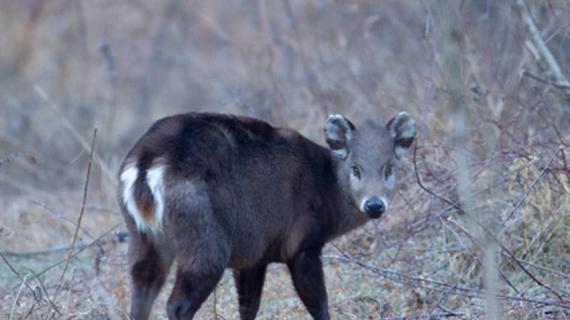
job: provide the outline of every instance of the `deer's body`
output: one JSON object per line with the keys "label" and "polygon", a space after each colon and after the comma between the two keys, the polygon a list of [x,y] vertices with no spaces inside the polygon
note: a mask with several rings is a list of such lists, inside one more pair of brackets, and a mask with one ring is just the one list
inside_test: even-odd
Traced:
{"label": "deer's body", "polygon": [[[273,127],[260,120],[216,114],[184,114],[160,120],[140,139],[129,153],[121,168],[120,202],[131,236],[130,249],[133,283],[132,318],[147,318],[153,301],[162,285],[174,258],[178,265],[176,282],[167,307],[169,319],[190,319],[213,289],[226,268],[233,268],[238,291],[241,319],[253,319],[257,313],[267,263],[287,262],[297,291],[314,319],[328,319],[327,300],[320,259],[321,249],[327,241],[365,223],[372,215],[384,210],[387,196],[382,194],[381,209],[348,181],[345,161],[350,150],[338,145],[338,137],[352,139],[344,129],[354,130],[354,126],[343,117],[329,118],[327,138],[332,151],[309,140],[292,130]],[[383,152],[385,158],[377,161],[389,161],[396,145],[383,143],[377,149],[378,157]],[[385,192],[383,184],[379,187],[363,188]],[[389,130],[378,129],[376,133],[390,135]]]}

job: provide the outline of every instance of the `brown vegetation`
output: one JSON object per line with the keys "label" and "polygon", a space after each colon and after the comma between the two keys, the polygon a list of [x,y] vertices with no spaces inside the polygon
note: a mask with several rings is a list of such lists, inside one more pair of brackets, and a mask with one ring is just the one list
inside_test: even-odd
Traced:
{"label": "brown vegetation", "polygon": [[[0,3],[0,205],[0,319],[125,318],[129,291],[122,220],[117,211],[115,192],[117,167],[125,152],[153,121],[162,116],[189,111],[213,111],[245,114],[296,129],[317,141],[324,142],[322,130],[328,112],[339,112],[357,122],[370,116],[384,121],[403,108],[419,119],[416,149],[398,172],[402,184],[390,213],[383,219],[335,241],[323,253],[333,319],[461,318],[565,319],[570,316],[570,28],[570,5],[566,0],[462,1],[275,1],[167,0],[121,1],[25,0]],[[308,317],[282,265],[269,268],[259,319],[295,319]],[[237,319],[237,299],[231,276],[226,274],[215,293],[201,309],[200,318]],[[155,307],[155,318],[164,318],[165,293]],[[95,127],[98,131],[93,156],[90,144]]]}

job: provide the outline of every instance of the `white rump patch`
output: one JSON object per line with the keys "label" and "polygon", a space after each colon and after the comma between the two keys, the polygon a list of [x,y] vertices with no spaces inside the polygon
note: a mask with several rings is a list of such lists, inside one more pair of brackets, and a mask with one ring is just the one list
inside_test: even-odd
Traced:
{"label": "white rump patch", "polygon": [[120,180],[122,184],[122,199],[127,211],[131,216],[134,220],[138,230],[144,232],[146,224],[137,206],[134,196],[134,184],[138,176],[138,170],[135,164],[128,164],[125,168],[120,175]]}
{"label": "white rump patch", "polygon": [[155,231],[161,227],[164,214],[164,191],[163,176],[165,168],[163,165],[158,165],[152,168],[147,171],[146,181],[153,196],[155,203],[155,208],[154,221],[153,225],[149,225],[144,219],[142,214],[138,208],[134,194],[134,186],[139,174],[139,171],[135,163],[128,164],[120,175],[120,180],[122,184],[122,200],[130,216],[134,219],[137,229],[142,232],[149,230]]}
{"label": "white rump patch", "polygon": [[147,172],[147,182],[152,194],[155,201],[155,215],[154,228],[160,229],[162,226],[162,222],[164,214],[164,178],[165,165],[157,165],[151,168]]}

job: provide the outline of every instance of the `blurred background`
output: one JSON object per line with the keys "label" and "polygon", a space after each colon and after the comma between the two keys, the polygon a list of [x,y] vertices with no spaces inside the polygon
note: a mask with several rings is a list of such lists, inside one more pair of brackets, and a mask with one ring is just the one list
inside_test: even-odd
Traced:
{"label": "blurred background", "polygon": [[[387,217],[328,244],[324,256],[332,318],[341,319],[457,318],[566,319],[570,314],[570,82],[570,4],[567,0],[459,1],[241,0],[237,1],[155,0],[118,1],[100,0],[0,0],[0,253],[0,319],[127,318],[129,289],[122,218],[117,210],[115,191],[118,166],[131,146],[157,118],[192,111],[227,112],[257,117],[279,126],[289,126],[320,143],[324,142],[322,130],[328,112],[342,113],[356,123],[371,118],[384,122],[402,109],[417,118],[418,141],[398,171],[400,186],[393,209]],[[259,319],[305,319],[309,317],[292,289],[286,269],[278,265],[269,268]],[[237,299],[231,275],[227,274],[199,314],[199,319],[237,319]],[[170,281],[155,305],[154,317],[162,319]],[[91,141],[96,127],[95,151],[90,162]]]}

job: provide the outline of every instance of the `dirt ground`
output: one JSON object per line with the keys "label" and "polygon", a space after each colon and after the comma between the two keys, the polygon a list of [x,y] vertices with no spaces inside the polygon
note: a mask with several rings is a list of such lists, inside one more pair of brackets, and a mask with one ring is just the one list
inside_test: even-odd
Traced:
{"label": "dirt ground", "polygon": [[[323,257],[332,319],[568,319],[570,315],[570,19],[570,3],[564,0],[464,1],[357,1],[157,0],[123,1],[26,0],[0,2],[0,250],[0,319],[127,319],[130,288],[126,255],[125,228],[116,203],[117,170],[121,160],[136,140],[158,117],[190,111],[228,112],[261,118],[275,125],[291,127],[319,143],[325,143],[322,131],[328,112],[343,113],[357,124],[369,118],[385,121],[402,109],[417,118],[418,141],[396,172],[399,185],[388,215],[326,245]],[[293,290],[286,267],[271,265],[265,285],[258,319],[308,319],[308,314]],[[229,270],[200,311],[198,319],[238,319],[237,296]],[[172,274],[155,305],[152,318],[165,319],[165,302],[172,284]],[[98,130],[89,182],[84,190],[94,128]],[[76,246],[70,248],[77,228]]]}

